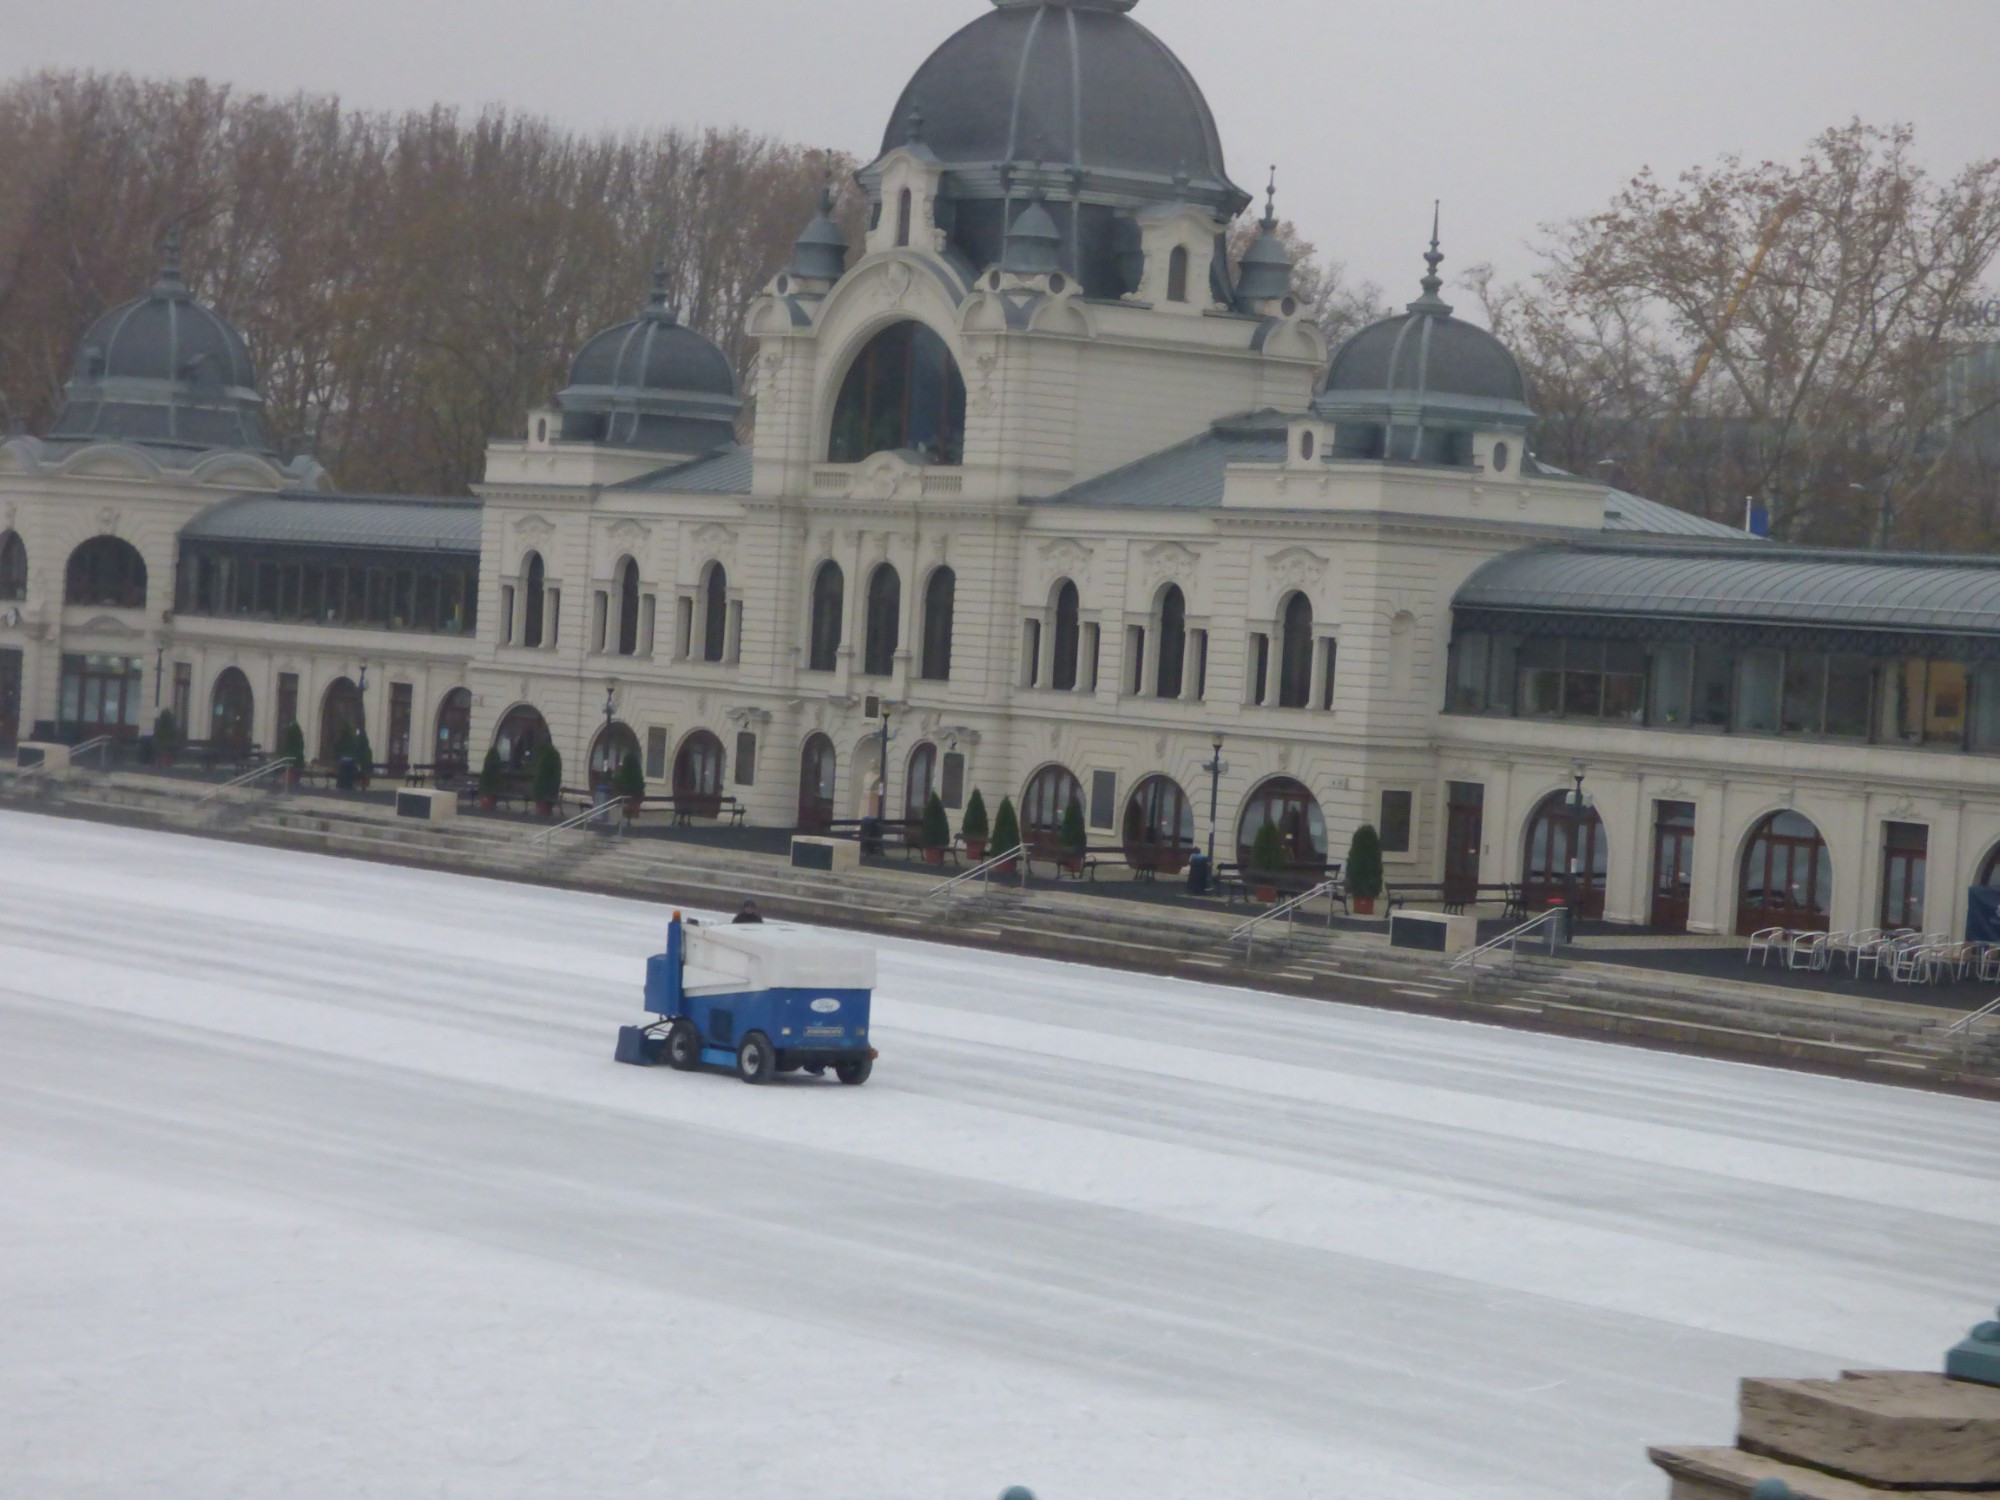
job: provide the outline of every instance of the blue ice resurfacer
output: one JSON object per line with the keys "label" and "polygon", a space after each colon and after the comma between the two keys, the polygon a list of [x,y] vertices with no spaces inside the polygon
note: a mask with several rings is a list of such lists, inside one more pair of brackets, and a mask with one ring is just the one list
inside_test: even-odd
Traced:
{"label": "blue ice resurfacer", "polygon": [[868,1080],[876,1054],[869,1042],[870,1008],[876,974],[873,950],[828,939],[826,932],[781,924],[709,925],[686,921],[676,912],[669,927],[666,953],[648,960],[644,1007],[659,1021],[621,1029],[616,1055],[618,1062],[648,1067],[662,1062],[686,1072],[708,1065],[731,1068],[747,1083],[762,1084],[774,1074],[831,1068],[842,1084],[859,1085]]}

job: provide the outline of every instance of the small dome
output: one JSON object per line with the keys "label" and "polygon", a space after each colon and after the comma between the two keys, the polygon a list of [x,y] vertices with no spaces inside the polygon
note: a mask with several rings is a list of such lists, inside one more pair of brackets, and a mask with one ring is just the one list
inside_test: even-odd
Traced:
{"label": "small dome", "polygon": [[1256,303],[1281,302],[1292,295],[1295,265],[1278,232],[1278,221],[1275,210],[1275,166],[1267,194],[1267,212],[1261,224],[1261,234],[1243,255],[1236,291],[1238,307],[1246,310]]}
{"label": "small dome", "polygon": [[823,190],[819,210],[795,243],[791,274],[804,279],[837,282],[844,275],[849,247],[844,233],[834,217],[835,199],[830,179]]}
{"label": "small dome", "polygon": [[1010,273],[1025,275],[1047,275],[1061,270],[1062,235],[1041,201],[1032,201],[1017,217],[1008,233],[1001,269]]}
{"label": "small dome", "polygon": [[270,453],[262,400],[248,346],[232,325],[193,297],[181,274],[178,230],[170,231],[158,281],[146,295],[102,315],[85,334],[78,348],[63,407],[49,436],[56,441],[128,441],[150,446],[204,450],[228,448]]}
{"label": "small dome", "polygon": [[712,341],[680,323],[667,298],[665,267],[656,268],[654,293],[648,307],[636,318],[597,334],[584,345],[573,361],[568,385],[556,398],[564,415],[563,440],[676,453],[701,453],[735,440],[735,420],[742,406],[727,355]]}

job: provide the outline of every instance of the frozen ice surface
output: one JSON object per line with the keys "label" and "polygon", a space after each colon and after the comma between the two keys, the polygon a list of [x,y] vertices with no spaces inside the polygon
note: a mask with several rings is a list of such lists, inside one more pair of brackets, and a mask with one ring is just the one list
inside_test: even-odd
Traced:
{"label": "frozen ice surface", "polygon": [[2000,1292],[2000,1109],[1975,1101],[1051,963],[883,941],[875,1032],[884,1057],[865,1089],[794,1079],[764,1089],[611,1063],[666,917],[653,905],[18,815],[0,815],[0,1492],[84,1500],[632,1497],[983,1500],[1020,1481],[1048,1500],[1662,1496],[1646,1443],[1729,1440],[1739,1376],[1936,1365]]}

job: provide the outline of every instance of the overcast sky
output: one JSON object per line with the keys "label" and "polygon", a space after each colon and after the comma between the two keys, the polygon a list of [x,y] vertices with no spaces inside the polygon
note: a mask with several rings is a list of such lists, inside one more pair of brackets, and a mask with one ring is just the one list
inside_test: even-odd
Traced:
{"label": "overcast sky", "polygon": [[[1280,165],[1281,210],[1353,273],[1414,294],[1432,198],[1443,198],[1448,272],[1483,259],[1522,275],[1539,225],[1598,209],[1644,164],[1669,172],[1734,151],[1751,158],[1795,158],[1817,131],[1853,117],[1915,124],[1923,159],[1941,174],[2000,150],[2000,0],[1434,0],[1143,0],[1135,14],[1177,50],[1209,95],[1237,181],[1259,189],[1269,163]],[[987,8],[984,0],[323,0],[0,0],[0,69],[99,68],[166,76],[203,75],[261,92],[334,91],[356,106],[505,103],[588,128],[731,123],[872,156],[900,89],[933,46]]]}

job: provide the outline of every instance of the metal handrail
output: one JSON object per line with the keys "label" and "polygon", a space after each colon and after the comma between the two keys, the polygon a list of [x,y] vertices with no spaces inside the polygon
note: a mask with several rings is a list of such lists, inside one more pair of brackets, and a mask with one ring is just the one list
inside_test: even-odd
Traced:
{"label": "metal handrail", "polygon": [[299,762],[292,758],[286,757],[265,764],[216,787],[198,801],[196,807],[204,806],[226,791],[247,786],[278,771],[298,766]]}
{"label": "metal handrail", "polygon": [[622,797],[616,797],[577,815],[560,824],[539,832],[531,839],[531,843],[540,844],[552,841],[556,835],[579,828],[621,806],[626,800]]}
{"label": "metal handrail", "polygon": [[70,757],[72,765],[82,755],[95,751],[100,754],[100,769],[107,768],[109,747],[114,743],[114,737],[107,735],[94,738],[71,748]]}
{"label": "metal handrail", "polygon": [[1451,969],[1474,966],[1480,959],[1505,947],[1518,954],[1518,941],[1548,926],[1567,915],[1568,908],[1558,906],[1549,909],[1516,928],[1462,954],[1452,962]]}
{"label": "metal handrail", "polygon": [[984,878],[990,886],[990,876],[1011,861],[1027,861],[1027,850],[1017,847],[1003,853],[989,857],[986,861],[943,882],[924,895],[920,901],[926,902],[951,891],[975,879]]}
{"label": "metal handrail", "polygon": [[1978,1023],[2000,1016],[2000,999],[1996,999],[1980,1010],[1970,1014],[1942,1033],[1943,1038],[1948,1039],[1961,1033],[1970,1033]]}
{"label": "metal handrail", "polygon": [[1286,920],[1288,941],[1295,914],[1307,905],[1323,896],[1329,900],[1328,923],[1330,928],[1332,917],[1332,902],[1342,888],[1342,881],[1328,880],[1297,897],[1293,898],[1242,924],[1231,933],[1228,942],[1232,944],[1239,940],[1247,940],[1246,956],[1254,957],[1254,945],[1258,928],[1282,918]]}

